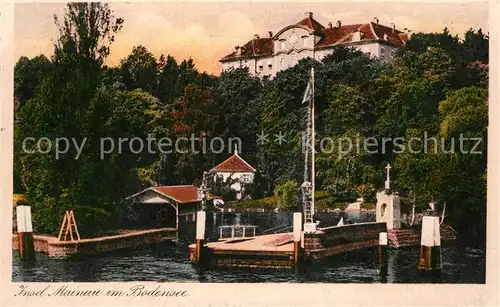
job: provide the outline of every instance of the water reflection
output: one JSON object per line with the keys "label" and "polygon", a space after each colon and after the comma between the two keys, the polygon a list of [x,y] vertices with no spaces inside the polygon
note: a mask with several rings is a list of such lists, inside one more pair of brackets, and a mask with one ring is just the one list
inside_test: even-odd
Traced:
{"label": "water reflection", "polygon": [[[189,263],[188,243],[192,240],[187,239],[175,244],[169,243],[157,244],[137,249],[104,254],[80,259],[62,260],[51,259],[43,254],[36,254],[34,262],[26,263],[19,260],[18,251],[13,251],[13,281],[52,282],[101,282],[116,281],[207,282],[297,282],[348,283],[485,283],[485,250],[460,247],[442,247],[443,270],[440,276],[420,272],[416,267],[420,248],[404,248],[389,250],[387,276],[381,276],[378,271],[378,248],[370,248],[347,254],[331,257],[320,263],[312,264],[299,274],[292,269],[232,269],[200,270]],[[243,213],[238,216],[240,223],[258,225],[261,230],[292,222],[292,214],[284,213]],[[344,221],[363,222],[374,220],[373,214],[369,212],[362,212],[357,215],[350,213],[322,213],[318,214],[322,227],[334,225],[344,216]],[[213,219],[213,230],[223,223],[233,223],[237,217],[234,213],[224,213],[224,218],[219,212]]]}

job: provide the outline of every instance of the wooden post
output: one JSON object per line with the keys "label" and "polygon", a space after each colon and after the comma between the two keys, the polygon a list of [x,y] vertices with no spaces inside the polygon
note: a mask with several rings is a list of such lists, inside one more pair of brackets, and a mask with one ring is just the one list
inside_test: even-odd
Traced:
{"label": "wooden post", "polygon": [[179,208],[177,202],[175,206],[176,218],[176,236],[178,240],[179,237]]}
{"label": "wooden post", "polygon": [[387,267],[388,269],[387,259],[388,237],[387,232],[380,232],[379,235],[378,257],[379,261],[379,274],[383,275],[384,277],[387,273]]}
{"label": "wooden post", "polygon": [[302,254],[301,249],[302,227],[302,213],[296,211],[293,215],[293,243],[294,249],[293,247],[294,255],[294,265],[297,270],[300,267]]}
{"label": "wooden post", "polygon": [[433,271],[440,271],[442,267],[441,256],[440,240],[439,217],[429,216],[424,216],[422,220],[421,241],[420,255],[419,260],[418,267],[420,270]]}
{"label": "wooden post", "polygon": [[434,224],[434,237],[433,235],[434,246],[432,250],[431,258],[432,268],[433,270],[440,271],[442,268],[442,259],[441,250],[440,229],[440,224],[439,217],[435,217],[433,220]]}
{"label": "wooden post", "polygon": [[30,260],[34,259],[35,252],[34,245],[33,232],[31,216],[31,206],[17,206],[16,209],[17,223],[18,239],[20,259],[25,260]]}
{"label": "wooden post", "polygon": [[205,239],[206,216],[206,211],[199,211],[197,212],[196,223],[196,261],[197,263],[201,263],[202,259],[202,251]]}

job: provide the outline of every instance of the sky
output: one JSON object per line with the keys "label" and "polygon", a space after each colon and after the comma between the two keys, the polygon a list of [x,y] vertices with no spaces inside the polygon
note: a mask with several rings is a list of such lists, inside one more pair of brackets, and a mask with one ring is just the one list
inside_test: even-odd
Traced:
{"label": "sky", "polygon": [[[220,73],[219,59],[233,51],[235,46],[243,44],[253,38],[254,33],[265,37],[270,30],[276,33],[281,29],[297,22],[304,18],[306,12],[312,12],[316,20],[326,27],[329,21],[335,24],[340,19],[343,25],[373,21],[377,16],[381,24],[390,26],[393,22],[400,31],[408,27],[413,33],[422,32],[439,32],[447,27],[451,33],[461,36],[469,28],[482,28],[484,33],[488,32],[489,3],[470,3],[389,3],[351,2],[347,3],[335,2],[307,3],[286,2],[280,3],[247,2],[223,3],[141,3],[137,2],[127,3],[114,2],[109,4],[116,17],[122,17],[124,21],[122,30],[116,35],[107,64],[116,65],[131,52],[133,46],[143,45],[157,57],[162,54],[174,56],[179,62],[191,57],[200,71],[216,74]],[[16,3],[14,10],[15,60],[22,56],[32,57],[42,54],[49,56],[53,54],[53,43],[59,35],[53,21],[54,14],[63,15],[65,3]]]}

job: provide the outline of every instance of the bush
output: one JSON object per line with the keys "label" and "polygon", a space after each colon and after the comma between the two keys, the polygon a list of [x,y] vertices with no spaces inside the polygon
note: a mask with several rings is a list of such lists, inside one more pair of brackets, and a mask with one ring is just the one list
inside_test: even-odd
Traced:
{"label": "bush", "polygon": [[274,190],[274,194],[278,199],[278,205],[279,209],[283,210],[287,210],[294,209],[297,204],[297,187],[298,185],[296,181],[289,180],[281,183],[276,186]]}

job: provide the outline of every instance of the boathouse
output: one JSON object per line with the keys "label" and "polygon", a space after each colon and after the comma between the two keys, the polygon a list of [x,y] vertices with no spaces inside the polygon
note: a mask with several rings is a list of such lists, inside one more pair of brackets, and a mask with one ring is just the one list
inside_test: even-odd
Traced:
{"label": "boathouse", "polygon": [[[172,227],[178,229],[179,225],[179,219],[184,218],[187,222],[195,221],[196,212],[201,209],[202,197],[202,192],[196,185],[175,185],[173,186],[159,186],[151,187],[130,196],[126,200],[130,203],[130,207],[137,217],[136,222],[140,223],[143,228],[157,228]],[[222,201],[221,197],[208,193],[207,200],[218,201]]]}

